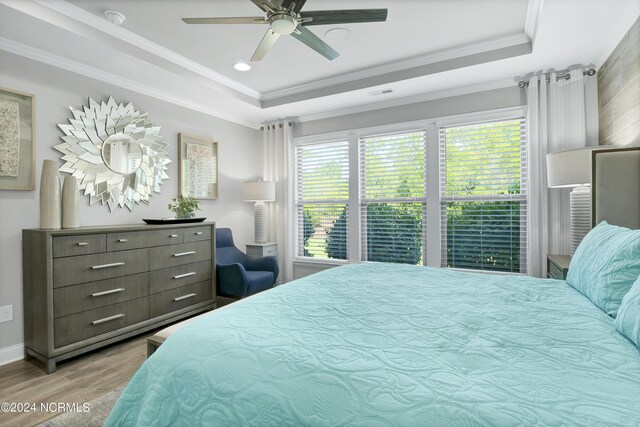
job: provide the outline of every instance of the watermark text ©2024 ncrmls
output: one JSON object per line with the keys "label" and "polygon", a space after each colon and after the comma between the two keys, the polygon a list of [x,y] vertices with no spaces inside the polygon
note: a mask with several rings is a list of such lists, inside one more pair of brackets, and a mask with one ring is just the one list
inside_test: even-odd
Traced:
{"label": "watermark text \u00a92024 ncrmls", "polygon": [[75,412],[76,413],[85,413],[90,411],[90,407],[89,403],[71,402],[42,402],[38,403],[28,402],[2,402],[0,405],[0,413],[15,413],[36,412],[59,413]]}

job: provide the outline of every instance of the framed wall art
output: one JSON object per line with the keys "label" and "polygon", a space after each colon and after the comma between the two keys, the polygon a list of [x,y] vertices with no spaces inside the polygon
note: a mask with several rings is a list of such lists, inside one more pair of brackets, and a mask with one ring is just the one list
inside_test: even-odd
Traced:
{"label": "framed wall art", "polygon": [[180,194],[193,197],[197,199],[209,199],[214,200],[218,198],[218,146],[217,141],[179,133],[178,137],[179,165],[179,190]]}
{"label": "framed wall art", "polygon": [[35,99],[34,95],[3,88],[0,88],[0,190],[35,190]]}

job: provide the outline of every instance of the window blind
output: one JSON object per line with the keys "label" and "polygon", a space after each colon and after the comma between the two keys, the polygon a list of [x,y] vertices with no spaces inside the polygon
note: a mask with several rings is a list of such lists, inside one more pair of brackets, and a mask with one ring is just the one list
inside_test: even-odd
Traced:
{"label": "window blind", "polygon": [[511,120],[495,121],[439,128],[440,157],[441,249],[441,265],[456,268],[526,273],[526,214],[527,192],[526,123],[524,117]]}
{"label": "window blind", "polygon": [[297,223],[297,255],[303,257],[348,259],[347,242],[347,213],[349,194],[349,154],[347,141],[323,142],[322,143],[297,145],[295,156],[295,199]]}
{"label": "window blind", "polygon": [[420,264],[424,258],[423,249],[425,212],[426,208],[426,183],[425,168],[426,134],[424,130],[364,137],[359,140],[360,166],[360,191],[361,259],[365,261],[393,262],[397,263]]}

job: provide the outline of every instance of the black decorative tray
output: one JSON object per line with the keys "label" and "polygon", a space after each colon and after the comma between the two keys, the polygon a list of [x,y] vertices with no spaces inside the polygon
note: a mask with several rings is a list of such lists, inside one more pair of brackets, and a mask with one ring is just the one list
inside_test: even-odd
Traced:
{"label": "black decorative tray", "polygon": [[206,218],[203,217],[199,218],[159,218],[143,219],[144,222],[151,225],[174,224],[190,223],[194,223],[203,222]]}

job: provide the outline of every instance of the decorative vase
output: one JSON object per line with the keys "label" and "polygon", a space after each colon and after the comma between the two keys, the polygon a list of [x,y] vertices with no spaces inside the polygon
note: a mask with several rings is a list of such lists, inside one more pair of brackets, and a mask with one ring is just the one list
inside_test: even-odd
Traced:
{"label": "decorative vase", "polygon": [[44,160],[42,168],[40,187],[40,228],[45,229],[57,229],[61,228],[61,190],[57,167],[57,161],[51,160]]}
{"label": "decorative vase", "polygon": [[62,193],[62,228],[75,228],[79,227],[79,202],[78,183],[76,177],[69,175],[64,178]]}

